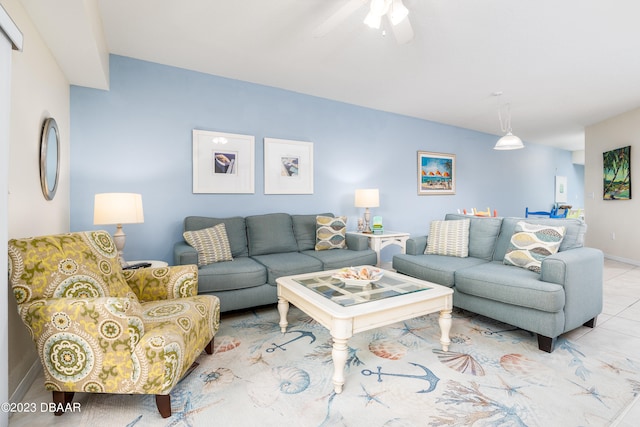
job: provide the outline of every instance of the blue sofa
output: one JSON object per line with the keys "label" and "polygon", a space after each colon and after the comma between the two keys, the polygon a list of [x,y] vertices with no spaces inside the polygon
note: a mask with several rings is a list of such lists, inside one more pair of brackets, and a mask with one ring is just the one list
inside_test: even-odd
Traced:
{"label": "blue sofa", "polygon": [[[194,231],[211,227],[224,222],[232,254],[234,260],[213,263],[199,267],[199,294],[212,294],[220,298],[220,307],[223,312],[277,303],[277,288],[276,281],[278,277],[359,265],[375,265],[377,261],[376,253],[369,248],[368,238],[347,233],[346,240],[347,248],[316,251],[316,215],[290,215],[283,212],[243,217],[218,218],[191,216],[184,219],[184,231]],[[174,261],[175,265],[198,264],[198,252],[184,241],[174,244]],[[330,212],[317,215],[334,216]]]}
{"label": "blue sofa", "polygon": [[[460,257],[424,254],[428,237],[422,236],[407,240],[407,252],[393,257],[393,268],[400,273],[454,288],[454,306],[504,322],[537,334],[539,349],[552,353],[557,336],[583,325],[595,328],[597,316],[602,312],[603,296],[603,253],[597,249],[584,247],[585,223],[577,219],[521,218],[483,218],[447,213],[445,220],[470,219],[468,257]],[[503,260],[518,221],[531,223],[566,227],[566,232],[558,252],[545,258],[542,262],[540,274],[524,268],[504,264]]]}

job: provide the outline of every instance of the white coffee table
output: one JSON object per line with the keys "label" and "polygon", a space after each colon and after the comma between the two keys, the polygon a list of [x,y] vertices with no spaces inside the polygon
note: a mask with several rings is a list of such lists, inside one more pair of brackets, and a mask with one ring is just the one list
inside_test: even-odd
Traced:
{"label": "white coffee table", "polygon": [[334,366],[333,384],[336,393],[341,393],[345,382],[344,371],[348,354],[348,341],[353,334],[436,312],[440,312],[439,323],[441,334],[440,342],[444,351],[447,351],[450,343],[449,334],[451,326],[452,298],[453,290],[449,288],[386,270],[382,279],[365,287],[347,286],[340,280],[332,278],[332,274],[339,270],[332,270],[278,278],[278,307],[281,331],[285,333],[288,325],[287,316],[290,302],[329,330],[333,340],[332,358]]}

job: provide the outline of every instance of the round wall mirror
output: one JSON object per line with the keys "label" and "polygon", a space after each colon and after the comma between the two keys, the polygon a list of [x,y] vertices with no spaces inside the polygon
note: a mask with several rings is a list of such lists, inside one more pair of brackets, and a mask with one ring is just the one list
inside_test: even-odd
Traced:
{"label": "round wall mirror", "polygon": [[59,177],[60,151],[60,139],[57,124],[54,118],[47,118],[44,122],[42,132],[40,148],[40,180],[43,193],[46,200],[53,200],[57,189]]}

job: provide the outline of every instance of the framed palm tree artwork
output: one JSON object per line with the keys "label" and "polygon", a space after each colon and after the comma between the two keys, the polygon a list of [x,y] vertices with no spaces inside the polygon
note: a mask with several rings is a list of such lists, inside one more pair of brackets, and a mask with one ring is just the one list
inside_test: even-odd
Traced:
{"label": "framed palm tree artwork", "polygon": [[628,200],[632,198],[631,185],[631,158],[630,156],[631,146],[627,146],[609,151],[603,153],[603,200]]}

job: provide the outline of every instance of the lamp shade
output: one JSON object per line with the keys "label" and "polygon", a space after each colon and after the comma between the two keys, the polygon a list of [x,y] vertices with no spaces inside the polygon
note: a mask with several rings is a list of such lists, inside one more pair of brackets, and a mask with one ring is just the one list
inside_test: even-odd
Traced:
{"label": "lamp shade", "polygon": [[521,139],[510,132],[509,131],[506,135],[499,139],[494,147],[495,150],[510,150],[521,149],[525,147]]}
{"label": "lamp shade", "polygon": [[105,224],[119,224],[142,223],[144,222],[142,199],[140,194],[132,193],[101,193],[95,195],[94,206],[94,224],[100,225]]}
{"label": "lamp shade", "polygon": [[377,207],[379,206],[379,189],[357,189],[355,192],[355,207],[362,207],[366,208]]}

